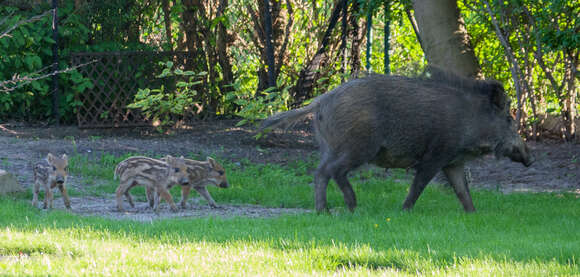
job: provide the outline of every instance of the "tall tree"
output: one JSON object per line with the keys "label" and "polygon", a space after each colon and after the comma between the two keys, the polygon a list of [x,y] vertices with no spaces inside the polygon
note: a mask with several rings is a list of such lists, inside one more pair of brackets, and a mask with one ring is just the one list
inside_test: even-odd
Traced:
{"label": "tall tree", "polygon": [[331,34],[337,23],[344,5],[347,5],[347,0],[339,0],[332,11],[328,26],[323,36],[320,47],[314,56],[301,71],[295,87],[292,92],[294,101],[298,104],[312,97],[312,92],[314,87],[314,83],[316,79],[316,75],[325,57],[330,41]]}
{"label": "tall tree", "polygon": [[223,20],[228,4],[228,0],[219,0],[219,3],[216,16],[217,18],[221,18],[217,26],[217,45],[218,61],[222,70],[222,81],[220,86],[220,90],[225,93],[231,90],[230,85],[233,83],[234,79],[230,57],[228,53],[228,47],[230,43],[233,39],[231,35],[229,35],[227,31],[227,27]]}
{"label": "tall tree", "polygon": [[[268,72],[265,65],[269,64],[269,58],[266,35],[266,15],[270,15],[271,25],[271,41],[274,59],[274,70],[272,70],[274,80],[276,80],[283,64],[287,57],[287,47],[293,22],[293,15],[292,4],[290,0],[286,0],[286,9],[282,9],[282,1],[269,0],[268,2],[264,1],[256,1],[257,8],[252,4],[248,3],[245,5],[247,10],[250,15],[254,27],[251,38],[253,43],[258,49],[263,64],[260,68],[258,74],[258,84],[257,91],[263,91],[269,87],[269,79]],[[269,7],[269,13],[266,13],[266,3]]]}
{"label": "tall tree", "polygon": [[266,60],[268,68],[267,67],[268,79],[268,87],[276,87],[276,82],[277,76],[275,68],[274,51],[272,41],[272,20],[271,16],[269,0],[264,0],[263,20],[264,32],[265,37],[264,38],[265,46]]}
{"label": "tall tree", "polygon": [[360,8],[359,1],[352,1],[350,16],[350,24],[352,29],[351,32],[352,41],[351,54],[351,76],[358,76],[360,69],[361,64],[360,59],[360,48],[363,37],[365,31],[361,32],[359,22],[359,16]]}
{"label": "tall tree", "polygon": [[173,51],[172,38],[171,15],[171,7],[169,1],[170,0],[162,0],[161,4],[164,16],[164,22],[166,35],[167,45],[167,50],[171,51],[172,49]]}
{"label": "tall tree", "polygon": [[465,25],[458,8],[456,0],[413,0],[413,5],[421,39],[423,49],[429,64],[452,70],[461,75],[473,77],[480,77],[481,74],[479,65],[474,53]]}

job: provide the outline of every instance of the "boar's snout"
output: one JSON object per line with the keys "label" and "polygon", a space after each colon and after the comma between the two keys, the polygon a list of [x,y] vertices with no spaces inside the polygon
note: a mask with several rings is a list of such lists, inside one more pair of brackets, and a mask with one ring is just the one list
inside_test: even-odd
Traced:
{"label": "boar's snout", "polygon": [[66,181],[65,180],[64,176],[57,176],[56,179],[56,183],[58,184],[62,184]]}
{"label": "boar's snout", "polygon": [[186,177],[182,177],[184,178],[181,178],[179,182],[181,184],[179,185],[185,186],[189,185],[189,179]]}

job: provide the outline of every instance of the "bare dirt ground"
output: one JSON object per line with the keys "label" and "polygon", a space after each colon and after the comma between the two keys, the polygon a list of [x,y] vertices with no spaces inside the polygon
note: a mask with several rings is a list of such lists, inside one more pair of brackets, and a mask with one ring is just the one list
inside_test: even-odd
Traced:
{"label": "bare dirt ground", "polygon": [[[220,120],[218,121],[200,121],[188,127],[175,130],[168,134],[162,134],[150,128],[112,129],[79,129],[75,127],[54,127],[28,126],[17,123],[0,123],[0,168],[12,172],[23,186],[29,190],[32,179],[32,164],[50,152],[58,154],[66,153],[70,155],[74,153],[91,156],[107,153],[117,155],[132,153],[186,155],[191,154],[224,158],[235,162],[244,159],[259,163],[274,163],[284,165],[296,160],[317,158],[318,152],[308,123],[304,123],[284,132],[277,131],[259,140],[254,139],[255,128],[251,126],[235,127],[236,120]],[[580,144],[549,141],[528,143],[536,157],[536,163],[527,168],[520,164],[504,159],[497,160],[493,157],[488,156],[472,161],[468,165],[471,170],[473,188],[498,190],[507,193],[523,191],[536,192],[571,192],[580,194]],[[294,209],[275,209],[246,205],[222,205],[221,209],[213,210],[197,203],[198,198],[190,201],[192,207],[176,214],[163,210],[160,217],[207,216],[276,216],[282,214],[308,212],[304,210]],[[98,215],[115,218],[147,221],[158,217],[141,203],[134,209],[124,214],[115,211],[112,197],[101,198],[90,196],[73,199],[73,212],[84,215]],[[69,176],[68,184],[82,192],[89,185],[82,176]],[[62,199],[55,199],[55,205],[62,205]],[[412,178],[412,172],[407,177]]]}

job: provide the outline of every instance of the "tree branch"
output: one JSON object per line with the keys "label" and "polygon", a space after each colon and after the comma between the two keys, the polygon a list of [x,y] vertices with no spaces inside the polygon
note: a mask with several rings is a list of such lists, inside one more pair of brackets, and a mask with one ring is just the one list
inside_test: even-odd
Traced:
{"label": "tree branch", "polygon": [[287,46],[289,39],[290,34],[293,23],[293,11],[291,3],[289,0],[286,0],[287,4],[288,14],[288,22],[286,25],[285,32],[285,36],[279,53],[278,54],[278,63],[276,66],[276,74],[277,76],[280,72],[283,62],[284,55],[286,51]]}
{"label": "tree branch", "polygon": [[[76,69],[93,63],[98,60],[92,60],[92,61],[82,64],[56,71],[46,73],[42,74],[48,69],[51,68],[54,64],[49,65],[40,69],[37,71],[24,76],[21,76],[15,73],[10,80],[0,81],[0,92],[8,93],[25,85],[35,81],[43,79],[62,73],[67,73]],[[36,76],[38,74],[42,75]]]}
{"label": "tree branch", "polygon": [[[0,34],[0,38],[7,36],[9,37],[11,32],[20,26],[29,23],[37,21],[48,15],[52,14],[53,10],[54,9],[51,9],[46,11],[42,14],[34,16],[24,20],[19,21],[1,33]],[[7,18],[2,21],[3,24],[7,19]]]}

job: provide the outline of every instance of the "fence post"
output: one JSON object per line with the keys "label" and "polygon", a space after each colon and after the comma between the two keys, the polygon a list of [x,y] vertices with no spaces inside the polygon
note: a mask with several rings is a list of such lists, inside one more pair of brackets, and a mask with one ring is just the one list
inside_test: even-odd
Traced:
{"label": "fence post", "polygon": [[389,42],[390,32],[390,5],[389,0],[384,0],[384,9],[385,15],[384,36],[384,74],[386,75],[390,74],[390,61],[389,50],[390,46]]}
{"label": "fence post", "polygon": [[[53,72],[57,72],[59,68],[58,45],[58,23],[57,16],[58,0],[52,0],[53,18],[52,22],[53,38],[54,42],[52,50],[53,54]],[[53,74],[52,79],[51,90],[53,94],[53,114],[55,121],[57,127],[60,123],[59,102],[58,79],[58,74]]]}
{"label": "fence post", "polygon": [[373,0],[369,0],[367,10],[368,8],[367,19],[367,38],[366,59],[366,68],[368,73],[371,73],[372,69],[371,66],[372,44],[372,14],[374,6],[373,4],[374,2]]}

